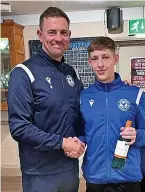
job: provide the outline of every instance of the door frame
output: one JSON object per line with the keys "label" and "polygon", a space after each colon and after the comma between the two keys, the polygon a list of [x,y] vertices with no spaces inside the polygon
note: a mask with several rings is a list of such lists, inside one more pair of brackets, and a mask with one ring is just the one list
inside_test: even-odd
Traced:
{"label": "door frame", "polygon": [[[122,40],[124,41],[118,40],[120,41],[115,41],[117,48],[117,52],[119,56],[119,51],[120,47],[124,47],[137,46],[145,46],[145,39],[141,39],[143,40]],[[119,73],[119,62],[116,66],[116,72]]]}

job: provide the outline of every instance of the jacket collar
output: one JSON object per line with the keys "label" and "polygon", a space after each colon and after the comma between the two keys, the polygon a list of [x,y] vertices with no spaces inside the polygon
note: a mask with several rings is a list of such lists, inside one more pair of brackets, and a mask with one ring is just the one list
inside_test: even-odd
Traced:
{"label": "jacket collar", "polygon": [[123,85],[123,81],[121,79],[119,74],[117,73],[115,73],[115,78],[112,82],[108,83],[103,83],[99,81],[96,79],[95,82],[95,86],[98,90],[98,88],[101,90],[108,91],[112,91],[110,90],[116,89],[122,85]]}
{"label": "jacket collar", "polygon": [[62,58],[60,63],[59,61],[52,59],[42,48],[38,50],[38,55],[43,59],[44,63],[45,64],[50,65],[57,68],[58,69],[60,69],[62,64],[64,63],[64,55]]}

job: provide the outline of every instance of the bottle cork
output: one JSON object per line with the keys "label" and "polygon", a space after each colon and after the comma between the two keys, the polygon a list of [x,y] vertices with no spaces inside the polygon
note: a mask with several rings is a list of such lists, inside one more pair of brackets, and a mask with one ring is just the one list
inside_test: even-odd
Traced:
{"label": "bottle cork", "polygon": [[127,120],[126,123],[125,127],[131,127],[132,123],[132,121],[131,120]]}

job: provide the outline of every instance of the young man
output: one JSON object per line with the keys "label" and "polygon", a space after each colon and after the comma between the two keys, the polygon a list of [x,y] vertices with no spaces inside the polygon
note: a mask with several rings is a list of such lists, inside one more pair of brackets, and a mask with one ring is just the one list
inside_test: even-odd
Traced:
{"label": "young man", "polygon": [[[80,128],[81,123],[80,118],[80,109],[79,102],[80,92],[82,89],[82,85],[77,76],[74,70],[71,66],[64,63],[63,54],[68,47],[71,33],[69,29],[70,21],[66,14],[61,10],[55,7],[48,7],[40,17],[40,28],[37,32],[39,38],[42,43],[42,49],[39,50],[38,54],[29,59],[22,64],[17,65],[12,71],[9,84],[8,97],[8,105],[9,125],[12,136],[19,144],[19,151],[22,176],[23,192],[77,192],[79,184],[79,175],[78,158],[84,151],[85,145],[76,138],[81,135]],[[74,159],[67,157],[66,153],[73,151]]]}
{"label": "young man", "polygon": [[145,192],[145,146],[144,146],[140,148],[141,156],[141,169],[143,177],[143,178],[141,182],[141,192]]}
{"label": "young man", "polygon": [[[140,183],[142,176],[140,166],[140,152],[139,147],[145,145],[145,93],[140,89],[138,87],[126,85],[120,78],[119,74],[114,73],[114,67],[117,63],[119,59],[115,52],[116,48],[114,41],[108,37],[99,37],[91,43],[88,49],[89,59],[89,63],[96,75],[96,82],[81,93],[81,110],[83,118],[85,122],[85,140],[87,147],[83,163],[83,174],[86,181],[86,192],[140,192]],[[124,169],[122,170],[116,169],[112,167],[112,162],[117,141],[121,135],[125,139],[130,139],[129,145],[130,145]],[[132,121],[132,126],[125,128],[126,120]]]}

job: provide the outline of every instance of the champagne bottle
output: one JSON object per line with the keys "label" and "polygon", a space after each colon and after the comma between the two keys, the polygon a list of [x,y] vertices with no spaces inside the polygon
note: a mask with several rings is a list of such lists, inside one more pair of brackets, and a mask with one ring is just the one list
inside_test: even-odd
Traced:
{"label": "champagne bottle", "polygon": [[[119,140],[117,142],[114,154],[114,157],[112,163],[112,167],[118,169],[123,170],[123,168],[124,168],[127,155],[129,149],[129,145],[126,143],[132,141],[129,139],[125,139],[121,137],[123,136],[120,136]],[[128,120],[127,121],[125,127],[125,128],[127,127],[131,127],[132,123],[132,121]]]}

